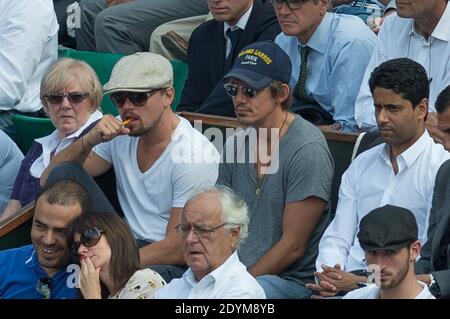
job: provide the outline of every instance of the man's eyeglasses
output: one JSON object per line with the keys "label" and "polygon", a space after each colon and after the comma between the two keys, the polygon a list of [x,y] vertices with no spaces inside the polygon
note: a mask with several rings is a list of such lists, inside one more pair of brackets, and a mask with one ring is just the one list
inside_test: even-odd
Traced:
{"label": "man's eyeglasses", "polygon": [[196,225],[193,225],[179,224],[175,227],[176,231],[184,238],[188,236],[191,230],[192,228],[192,230],[197,237],[208,238],[210,237],[213,232],[222,227],[228,224],[224,223],[217,226],[209,228]]}
{"label": "man's eyeglasses", "polygon": [[62,104],[65,97],[69,100],[70,103],[77,104],[82,102],[85,98],[89,96],[89,92],[71,92],[67,93],[61,92],[52,92],[48,93],[43,95],[45,96],[43,96],[45,100],[52,104]]}
{"label": "man's eyeglasses", "polygon": [[245,86],[238,85],[230,83],[224,84],[224,88],[227,94],[231,97],[236,97],[238,93],[239,89],[246,97],[251,98],[255,97],[257,93],[257,90],[253,88]]}
{"label": "man's eyeglasses", "polygon": [[78,251],[81,244],[86,247],[92,247],[96,245],[99,241],[104,231],[96,227],[92,227],[85,230],[84,230],[80,237],[80,241],[78,242],[74,242],[72,246],[72,252],[74,255],[78,255]]}
{"label": "man's eyeglasses", "polygon": [[271,3],[274,8],[279,9],[282,7],[283,3],[285,3],[289,9],[294,10],[302,9],[301,8],[304,2],[309,1],[307,0],[270,0]]}
{"label": "man's eyeglasses", "polygon": [[43,295],[44,299],[50,299],[51,295],[51,278],[47,277],[43,277],[45,278],[40,278],[37,283],[36,288],[37,292],[38,292]]}
{"label": "man's eyeglasses", "polygon": [[120,91],[112,93],[110,97],[114,105],[119,108],[123,107],[125,101],[127,97],[131,103],[135,106],[143,106],[146,104],[148,99],[156,93],[162,90],[162,88],[160,89],[153,90],[146,92],[138,92]]}

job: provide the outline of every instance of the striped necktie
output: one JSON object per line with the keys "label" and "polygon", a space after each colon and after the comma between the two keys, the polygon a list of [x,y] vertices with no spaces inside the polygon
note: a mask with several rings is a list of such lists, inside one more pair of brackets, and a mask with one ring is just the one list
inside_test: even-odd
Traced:
{"label": "striped necktie", "polygon": [[303,104],[315,104],[316,102],[306,94],[306,79],[308,70],[307,65],[308,59],[309,47],[305,46],[302,46],[300,52],[301,59],[301,63],[299,73],[298,81],[294,89],[294,96]]}

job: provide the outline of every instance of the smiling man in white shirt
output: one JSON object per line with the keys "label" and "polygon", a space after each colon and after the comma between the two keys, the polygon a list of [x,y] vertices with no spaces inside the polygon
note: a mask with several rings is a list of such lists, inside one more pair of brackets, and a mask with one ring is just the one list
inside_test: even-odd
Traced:
{"label": "smiling man in white shirt", "polygon": [[319,253],[316,264],[318,283],[307,286],[324,297],[331,296],[339,292],[358,288],[357,283],[365,280],[365,258],[356,236],[360,220],[369,212],[375,208],[390,204],[406,208],[412,211],[417,220],[419,231],[419,241],[425,243],[429,209],[431,205],[435,177],[440,165],[450,157],[440,144],[435,144],[425,128],[425,122],[428,110],[429,86],[425,69],[418,63],[406,58],[386,61],[374,70],[369,81],[369,85],[374,99],[375,113],[379,130],[385,142],[359,155],[343,175],[339,193],[339,199],[335,218],[324,233],[319,245]]}
{"label": "smiling man in white shirt", "polygon": [[442,141],[442,135],[437,128],[437,122],[434,104],[437,96],[450,82],[450,77],[446,76],[450,71],[450,50],[448,50],[450,38],[450,7],[447,0],[396,0],[397,12],[386,18],[379,32],[377,43],[364,76],[355,106],[355,119],[360,129],[367,130],[376,130],[376,122],[374,113],[372,96],[367,83],[373,69],[385,61],[396,58],[404,57],[412,59],[424,67],[430,80],[430,113],[427,119],[426,126],[432,136],[438,141]]}

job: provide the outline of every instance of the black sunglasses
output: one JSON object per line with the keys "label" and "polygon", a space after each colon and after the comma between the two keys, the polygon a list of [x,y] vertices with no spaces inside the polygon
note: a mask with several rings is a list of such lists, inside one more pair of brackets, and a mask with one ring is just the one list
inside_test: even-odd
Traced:
{"label": "black sunglasses", "polygon": [[70,103],[72,103],[77,104],[82,102],[85,98],[89,96],[89,92],[71,92],[67,93],[59,92],[51,92],[44,95],[45,100],[52,104],[61,104],[66,96]]}
{"label": "black sunglasses", "polygon": [[80,237],[80,241],[78,242],[74,242],[72,246],[72,252],[74,255],[78,255],[78,251],[81,244],[86,247],[92,247],[96,245],[99,241],[104,231],[96,227],[91,227],[83,231]]}
{"label": "black sunglasses", "polygon": [[290,10],[297,10],[301,8],[304,2],[307,2],[307,0],[270,0],[271,4],[277,9],[280,9],[282,6],[284,2]]}
{"label": "black sunglasses", "polygon": [[110,95],[111,100],[116,107],[121,108],[124,104],[127,97],[131,103],[135,106],[144,106],[147,102],[148,99],[156,93],[162,90],[162,88],[154,90],[153,90],[146,92],[139,92],[119,91],[115,92]]}
{"label": "black sunglasses", "polygon": [[238,85],[230,83],[228,83],[223,85],[227,94],[231,97],[236,97],[240,89],[244,95],[249,98],[252,98],[256,96],[257,92],[257,90],[253,88],[245,86]]}

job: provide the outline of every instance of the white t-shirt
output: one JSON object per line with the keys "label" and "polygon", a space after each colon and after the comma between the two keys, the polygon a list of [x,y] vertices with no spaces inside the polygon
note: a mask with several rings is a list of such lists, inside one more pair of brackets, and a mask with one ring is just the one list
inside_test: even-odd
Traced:
{"label": "white t-shirt", "polygon": [[[343,299],[379,299],[380,289],[375,284],[371,284],[371,285],[358,289],[351,291],[344,296]],[[418,280],[418,284],[423,288],[421,291],[414,299],[436,299],[430,292],[426,284]]]}
{"label": "white t-shirt", "polygon": [[137,239],[148,240],[155,242],[165,238],[167,224],[172,207],[181,208],[196,189],[214,185],[217,179],[220,156],[213,144],[207,140],[205,136],[192,127],[186,119],[180,118],[180,121],[172,136],[172,140],[158,159],[146,172],[141,172],[138,166],[137,157],[137,148],[140,137],[119,136],[108,142],[100,144],[95,147],[94,152],[113,165],[117,184],[118,196],[121,207],[134,234]]}

